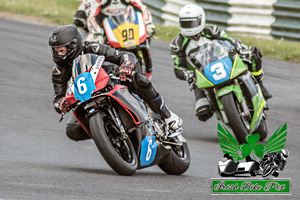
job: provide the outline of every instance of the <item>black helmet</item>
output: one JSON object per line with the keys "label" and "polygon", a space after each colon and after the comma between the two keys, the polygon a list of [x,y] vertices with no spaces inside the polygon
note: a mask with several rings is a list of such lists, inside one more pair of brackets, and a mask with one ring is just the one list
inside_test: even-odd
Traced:
{"label": "black helmet", "polygon": [[[52,54],[53,60],[57,65],[65,65],[73,61],[80,53],[83,49],[83,44],[84,40],[82,35],[75,25],[66,25],[58,28],[54,30],[49,39],[49,44],[50,50]],[[67,48],[67,53],[64,55],[58,55],[54,48],[59,47],[63,47],[61,46],[66,46]]]}

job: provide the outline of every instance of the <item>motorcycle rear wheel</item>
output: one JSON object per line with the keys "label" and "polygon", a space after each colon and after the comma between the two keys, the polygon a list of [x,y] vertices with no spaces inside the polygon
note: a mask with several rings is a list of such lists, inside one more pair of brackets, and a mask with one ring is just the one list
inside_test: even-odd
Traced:
{"label": "motorcycle rear wheel", "polygon": [[266,177],[270,175],[274,172],[274,166],[272,164],[268,164],[264,166],[263,171],[262,177]]}
{"label": "motorcycle rear wheel", "polygon": [[190,161],[190,154],[188,146],[186,142],[181,146],[172,146],[171,152],[170,154],[163,163],[158,165],[160,169],[161,169],[166,173],[172,175],[180,175],[187,171],[188,167],[189,169]]}
{"label": "motorcycle rear wheel", "polygon": [[235,101],[232,92],[221,97],[222,105],[223,103],[224,110],[228,119],[229,126],[230,126],[234,133],[238,142],[241,143],[246,143],[246,135],[249,134],[250,134],[250,130],[245,127],[244,121],[247,119],[242,119],[243,116],[238,112],[237,105],[237,101]]}
{"label": "motorcycle rear wheel", "polygon": [[[113,120],[109,121],[109,117],[103,111],[99,111],[91,116],[89,120],[89,124],[93,139],[98,149],[107,163],[108,163],[113,170],[119,174],[129,176],[135,173],[137,168],[138,163],[136,153],[130,139],[127,135],[117,145],[111,144],[116,140],[117,136],[111,132],[118,132],[118,127],[108,127],[107,123],[113,124]],[[118,137],[122,135],[118,133]]]}

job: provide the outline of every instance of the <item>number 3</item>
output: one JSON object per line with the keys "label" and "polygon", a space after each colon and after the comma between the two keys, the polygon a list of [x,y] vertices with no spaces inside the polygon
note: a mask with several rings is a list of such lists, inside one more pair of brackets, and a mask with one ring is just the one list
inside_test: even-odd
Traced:
{"label": "number 3", "polygon": [[215,72],[215,74],[213,74],[213,78],[217,81],[226,77],[226,72],[224,68],[224,65],[221,63],[217,63],[215,64],[211,67],[211,71],[212,73]]}

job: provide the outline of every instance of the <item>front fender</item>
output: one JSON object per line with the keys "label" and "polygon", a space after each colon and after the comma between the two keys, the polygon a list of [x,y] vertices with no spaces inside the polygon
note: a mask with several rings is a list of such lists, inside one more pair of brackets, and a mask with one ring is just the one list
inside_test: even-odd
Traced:
{"label": "front fender", "polygon": [[243,97],[242,91],[240,85],[232,85],[234,84],[230,85],[224,87],[220,89],[219,90],[217,94],[216,93],[216,97],[217,103],[218,105],[221,110],[225,110],[223,108],[223,105],[220,98],[223,96],[232,92],[237,98],[240,104],[244,99],[244,95]]}
{"label": "front fender", "polygon": [[[258,91],[255,96],[251,98],[251,101],[253,105],[253,110],[254,110],[250,124],[250,127],[252,133],[256,128],[257,128],[260,123],[264,109],[264,108],[266,105],[266,103],[264,99],[261,91],[259,87]],[[216,95],[216,98],[218,106],[220,110],[224,110],[223,105],[220,98],[223,96],[232,92],[236,97],[239,103],[243,103],[241,102],[245,99],[242,92],[240,85],[235,85],[231,84],[233,85],[226,86],[220,89]]]}

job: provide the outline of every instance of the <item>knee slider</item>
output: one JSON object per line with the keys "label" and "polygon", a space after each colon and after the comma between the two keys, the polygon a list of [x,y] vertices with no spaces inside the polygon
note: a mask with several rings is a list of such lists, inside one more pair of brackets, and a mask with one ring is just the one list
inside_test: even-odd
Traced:
{"label": "knee slider", "polygon": [[136,84],[141,88],[145,89],[149,89],[153,86],[152,85],[150,81],[147,77],[147,76],[141,73],[136,73],[136,78],[135,76]]}
{"label": "knee slider", "polygon": [[76,141],[85,140],[90,138],[85,132],[81,126],[76,124],[67,124],[66,129],[66,134],[69,139]]}

